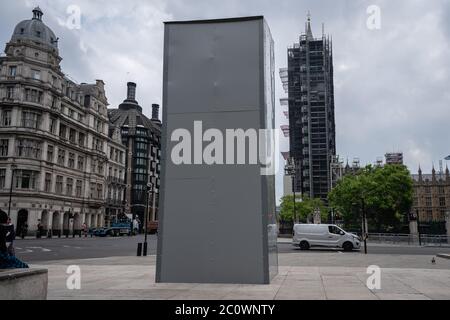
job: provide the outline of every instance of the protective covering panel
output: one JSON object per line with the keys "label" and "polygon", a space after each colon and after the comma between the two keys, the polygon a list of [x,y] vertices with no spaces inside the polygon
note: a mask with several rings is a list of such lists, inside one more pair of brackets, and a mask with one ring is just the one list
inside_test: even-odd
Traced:
{"label": "protective covering panel", "polygon": [[[203,151],[211,142],[202,142],[202,134],[211,128],[222,132],[225,139],[227,129],[257,130],[274,128],[274,76],[273,41],[263,16],[233,19],[165,23],[164,73],[164,101],[162,147],[162,175],[156,281],[182,283],[239,283],[260,284],[269,283],[271,278],[278,273],[278,264],[276,240],[274,175],[261,175],[261,164],[216,164],[194,163],[196,150],[200,146]],[[191,164],[175,164],[172,154],[179,141],[172,141],[172,136],[179,128],[189,132],[191,139]],[[195,128],[194,122],[201,123],[201,130]],[[223,152],[226,159],[226,147]]]}

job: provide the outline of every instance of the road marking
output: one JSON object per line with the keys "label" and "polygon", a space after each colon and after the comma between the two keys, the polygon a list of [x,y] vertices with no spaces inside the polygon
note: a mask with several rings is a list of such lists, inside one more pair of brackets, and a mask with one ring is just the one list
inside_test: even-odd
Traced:
{"label": "road marking", "polygon": [[31,250],[25,250],[27,251],[19,252],[18,253],[18,254],[22,254],[33,253],[33,251]]}
{"label": "road marking", "polygon": [[41,247],[25,247],[26,249],[30,249],[41,250],[43,252],[51,252],[52,250]]}
{"label": "road marking", "polygon": [[343,254],[343,252],[342,251],[338,251],[338,253]]}

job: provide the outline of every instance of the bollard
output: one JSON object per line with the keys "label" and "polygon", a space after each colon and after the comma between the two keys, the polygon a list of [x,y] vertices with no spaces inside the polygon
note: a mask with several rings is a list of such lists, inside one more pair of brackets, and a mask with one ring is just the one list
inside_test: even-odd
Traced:
{"label": "bollard", "polygon": [[137,251],[137,255],[138,257],[142,256],[142,243],[138,243]]}
{"label": "bollard", "polygon": [[147,242],[145,242],[143,248],[143,256],[145,256],[146,258],[147,254]]}

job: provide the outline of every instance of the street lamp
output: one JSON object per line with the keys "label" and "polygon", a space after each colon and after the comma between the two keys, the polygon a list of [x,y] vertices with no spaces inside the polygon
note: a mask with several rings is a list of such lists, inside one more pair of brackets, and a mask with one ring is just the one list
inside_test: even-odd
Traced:
{"label": "street lamp", "polygon": [[13,185],[14,173],[17,167],[18,166],[14,165],[15,164],[11,165],[11,172],[10,187],[9,198],[8,213],[8,217],[10,217],[11,205],[12,199]]}
{"label": "street lamp", "polygon": [[361,198],[362,202],[362,210],[363,228],[363,233],[364,247],[364,251],[366,255],[367,253],[367,238],[366,221],[366,216],[365,201],[364,197]]}
{"label": "street lamp", "polygon": [[145,227],[144,234],[144,239],[143,252],[143,256],[147,256],[148,240],[147,242],[148,236],[148,219],[150,207],[150,198],[153,188],[153,187],[152,183],[149,183],[148,182],[146,192],[147,190],[147,210],[145,210],[145,218],[144,229]]}
{"label": "street lamp", "polygon": [[297,223],[296,212],[296,192],[295,187],[296,171],[295,162],[293,158],[292,157],[289,161],[288,159],[288,163],[285,168],[285,175],[287,176],[291,176],[292,180],[293,204],[293,216],[294,224]]}

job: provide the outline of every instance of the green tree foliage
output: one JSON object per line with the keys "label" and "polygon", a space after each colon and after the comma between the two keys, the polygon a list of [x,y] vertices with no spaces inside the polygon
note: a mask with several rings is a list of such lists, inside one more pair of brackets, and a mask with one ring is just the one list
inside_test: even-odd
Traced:
{"label": "green tree foliage", "polygon": [[[328,211],[326,207],[321,199],[311,199],[307,197],[301,197],[300,195],[296,195],[296,199],[295,208],[296,216],[299,221],[304,223],[307,222],[308,216],[313,214],[316,208],[320,208],[321,214],[322,222],[327,221],[328,215]],[[294,218],[294,207],[293,196],[284,196],[281,200],[281,208],[280,217],[282,221],[287,222],[293,222]]]}
{"label": "green tree foliage", "polygon": [[413,194],[413,182],[410,173],[406,167],[402,165],[388,165],[381,167],[367,166],[354,175],[345,176],[329,194],[329,201],[331,206],[337,210],[344,221],[347,228],[360,228],[362,218],[362,211],[365,210],[369,225],[369,229],[379,232],[385,232],[399,229],[406,216],[411,210]]}

